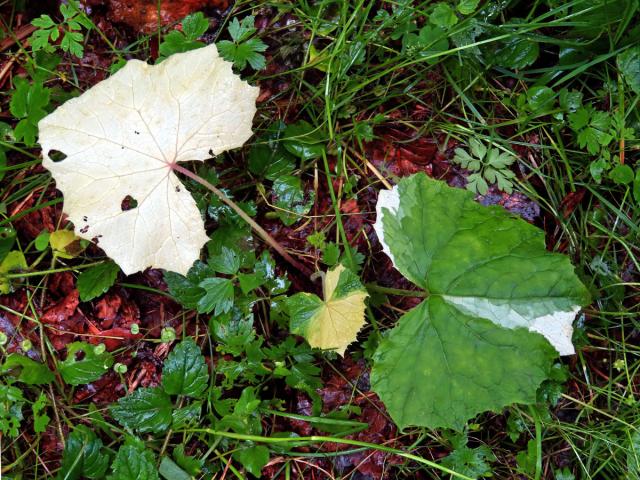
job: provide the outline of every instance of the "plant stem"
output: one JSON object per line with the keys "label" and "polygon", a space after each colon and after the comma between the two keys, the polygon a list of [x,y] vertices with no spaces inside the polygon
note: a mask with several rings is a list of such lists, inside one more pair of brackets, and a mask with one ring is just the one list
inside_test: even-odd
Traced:
{"label": "plant stem", "polygon": [[312,272],[305,266],[293,258],[284,248],[280,243],[276,240],[234,202],[230,199],[220,190],[214,186],[209,182],[191,171],[177,164],[173,164],[172,169],[177,172],[181,173],[204,186],[217,196],[221,201],[234,210],[243,220],[247,222],[256,233],[270,246],[275,250],[291,265],[309,277],[312,275]]}
{"label": "plant stem", "polygon": [[341,444],[352,445],[394,454],[408,459],[449,474],[457,478],[465,480],[473,480],[472,478],[454,471],[448,468],[426,459],[400,450],[385,446],[361,441],[344,438],[323,436],[289,437],[269,437],[254,435],[239,434],[225,431],[218,431],[210,429],[193,429],[189,432],[198,432],[221,437],[271,444],[306,442],[328,442]]}

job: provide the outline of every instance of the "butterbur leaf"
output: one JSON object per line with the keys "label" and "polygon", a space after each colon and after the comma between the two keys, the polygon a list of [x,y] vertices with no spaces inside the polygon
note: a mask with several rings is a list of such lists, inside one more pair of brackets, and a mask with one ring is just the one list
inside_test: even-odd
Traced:
{"label": "butterbur leaf", "polygon": [[102,451],[103,445],[101,440],[95,436],[92,430],[84,425],[78,425],[69,436],[66,440],[60,469],[57,478],[60,480],[74,480],[82,478],[96,479],[103,478],[104,474],[109,466],[109,456]]}
{"label": "butterbur leaf", "polygon": [[58,364],[58,370],[65,382],[71,385],[77,385],[86,384],[98,379],[110,368],[113,363],[113,356],[108,352],[96,346],[81,342],[74,342],[67,345],[67,355],[66,359]]}
{"label": "butterbur leaf", "polygon": [[[219,58],[215,45],[174,55],[157,66],[133,59],[111,77],[97,84],[79,97],[70,100],[38,123],[45,167],[50,170],[64,196],[64,211],[74,224],[78,236],[95,241],[128,275],[152,266],[185,274],[199,256],[201,248],[208,239],[200,213],[195,201],[173,171],[177,162],[193,160],[202,161],[229,149],[241,146],[250,136],[258,88],[249,86],[232,72],[231,64]],[[67,156],[60,161],[53,161],[56,150]]]}
{"label": "butterbur leaf", "polygon": [[117,404],[111,406],[110,411],[112,416],[125,427],[137,430],[142,433],[148,432],[161,433],[167,430],[171,424],[173,406],[170,397],[159,387],[151,388],[139,388],[131,394],[118,400]]}
{"label": "butterbur leaf", "polygon": [[418,173],[403,180],[390,191],[382,191],[379,196],[375,229],[385,252],[400,272],[430,295],[419,306],[405,314],[382,341],[375,354],[371,379],[373,388],[380,396],[396,423],[402,427],[410,425],[460,428],[468,418],[486,410],[498,411],[511,403],[535,403],[537,387],[548,377],[555,356],[575,353],[571,341],[573,320],[580,307],[590,302],[588,292],[576,276],[567,257],[545,251],[544,232],[498,207],[485,207],[473,201],[473,193],[452,187]]}
{"label": "butterbur leaf", "polygon": [[2,373],[13,372],[18,369],[17,380],[25,383],[29,385],[36,385],[47,384],[53,381],[55,377],[46,365],[35,361],[25,356],[15,353],[11,353],[6,359],[1,369]]}
{"label": "butterbur leaf", "polygon": [[113,261],[108,261],[82,271],[77,280],[77,286],[79,293],[80,300],[84,302],[90,301],[106,292],[115,282],[117,275],[120,270],[118,266]]}
{"label": "butterbur leaf", "polygon": [[302,335],[312,347],[335,351],[342,356],[348,345],[356,340],[356,335],[365,323],[364,313],[367,294],[357,275],[343,266],[339,265],[326,273],[323,286],[324,301],[315,295],[308,293],[297,293],[286,300],[290,315],[290,329],[292,333]]}
{"label": "butterbur leaf", "polygon": [[108,478],[108,480],[156,480],[159,478],[155,464],[155,460],[153,452],[147,449],[132,445],[124,445],[120,447],[112,465],[113,473]]}
{"label": "butterbur leaf", "polygon": [[164,363],[162,378],[162,384],[166,393],[173,395],[182,395],[199,398],[203,394],[207,387],[209,379],[209,372],[203,356],[197,344],[191,339],[185,339],[177,345],[174,349],[168,356]]}

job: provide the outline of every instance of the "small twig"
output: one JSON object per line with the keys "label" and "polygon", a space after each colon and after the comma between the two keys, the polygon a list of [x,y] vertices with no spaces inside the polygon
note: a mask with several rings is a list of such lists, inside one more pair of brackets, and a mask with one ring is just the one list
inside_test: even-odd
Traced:
{"label": "small twig", "polygon": [[267,232],[234,202],[230,199],[220,190],[198,175],[187,169],[177,164],[172,164],[172,169],[177,172],[181,173],[204,186],[216,195],[221,201],[234,210],[243,220],[249,224],[252,228],[262,239],[285,259],[291,265],[309,277],[313,273],[305,266],[293,258],[284,248],[284,247]]}

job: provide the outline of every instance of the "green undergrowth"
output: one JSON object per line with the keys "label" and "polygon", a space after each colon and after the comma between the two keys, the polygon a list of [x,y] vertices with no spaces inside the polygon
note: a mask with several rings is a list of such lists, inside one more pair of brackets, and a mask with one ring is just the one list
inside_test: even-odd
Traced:
{"label": "green undergrowth", "polygon": [[[320,0],[313,2],[238,2],[220,24],[200,12],[152,34],[114,38],[72,1],[48,13],[28,11],[37,30],[29,38],[15,37],[21,2],[3,6],[1,41],[10,40],[3,59],[18,65],[1,95],[3,119],[0,123],[0,254],[1,330],[0,423],[3,478],[250,478],[266,471],[274,478],[319,478],[328,468],[336,478],[352,478],[355,466],[339,471],[336,456],[376,451],[389,454],[381,469],[390,478],[444,478],[619,479],[640,474],[640,419],[638,413],[640,242],[640,72],[638,0],[377,2]],[[346,374],[336,353],[316,351],[289,331],[288,296],[318,287],[259,242],[239,216],[197,183],[185,179],[206,221],[211,240],[187,276],[164,272],[167,289],[141,275],[126,277],[88,242],[78,240],[59,216],[62,201],[49,174],[41,168],[36,123],[57,106],[92,86],[88,73],[113,74],[131,57],[160,62],[169,55],[198,48],[213,40],[242,77],[269,93],[258,105],[253,137],[244,148],[207,161],[196,173],[226,192],[245,212],[271,229],[304,237],[286,244],[288,252],[316,271],[342,264],[359,276],[369,292],[367,324],[345,355],[370,368],[377,348],[400,317],[418,303],[405,304],[408,285],[388,285],[381,279],[382,255],[371,229],[377,191],[400,181],[401,163],[390,151],[411,150],[419,138],[435,144],[433,157],[411,165],[506,206],[531,199],[540,209],[533,222],[544,231],[547,250],[568,255],[593,301],[574,322],[576,355],[556,360],[529,405],[513,405],[446,428],[411,427],[387,431],[386,444],[366,436],[367,424],[355,399],[369,394],[367,384],[351,377],[352,399],[334,409],[323,408],[322,388]],[[92,331],[71,338],[63,349],[56,342],[60,331],[44,312],[59,299],[50,292],[56,276],[70,274],[79,293],[79,309],[88,316],[105,294],[170,296],[184,308],[156,325],[134,322],[112,336],[129,339],[108,349]],[[121,399],[103,403],[84,399],[91,383],[103,380]],[[106,70],[86,61],[88,52],[108,59]],[[153,355],[154,370],[142,379],[148,355]],[[371,403],[389,425],[394,424],[379,403]],[[311,427],[309,436],[293,429],[302,422]],[[26,232],[25,217],[35,224],[41,231]],[[296,398],[307,398],[308,408],[299,412]],[[343,207],[355,202],[361,207],[356,213]],[[495,399],[503,393],[496,382]],[[385,160],[372,165],[374,155]]]}

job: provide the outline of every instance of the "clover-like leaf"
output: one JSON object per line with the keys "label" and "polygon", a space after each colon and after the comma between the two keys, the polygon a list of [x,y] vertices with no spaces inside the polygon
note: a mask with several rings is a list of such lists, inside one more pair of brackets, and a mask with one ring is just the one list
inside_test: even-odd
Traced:
{"label": "clover-like leaf", "polygon": [[375,229],[386,253],[401,273],[428,293],[427,299],[400,319],[398,325],[384,338],[375,354],[371,377],[373,389],[379,394],[394,419],[400,426],[459,427],[468,419],[485,410],[497,411],[510,403],[532,403],[536,401],[536,389],[548,375],[555,356],[575,353],[571,342],[572,324],[578,309],[589,301],[588,292],[576,276],[567,256],[546,252],[543,232],[499,207],[486,207],[474,202],[472,192],[452,188],[423,174],[417,174],[402,181],[390,191],[382,191],[379,196]]}
{"label": "clover-like leaf", "polygon": [[250,86],[232,72],[232,65],[219,57],[215,45],[174,55],[155,67],[134,59],[107,80],[99,83],[79,97],[68,101],[38,123],[45,167],[50,170],[64,196],[64,210],[74,224],[77,236],[96,241],[127,275],[152,266],[185,274],[199,255],[201,247],[208,240],[201,216],[194,200],[174,172],[178,162],[205,159],[241,145],[250,137],[258,88]]}
{"label": "clover-like leaf", "polygon": [[287,300],[290,316],[290,330],[294,333],[304,336],[312,347],[330,350],[335,350],[338,354],[343,355],[348,345],[356,340],[356,335],[365,323],[364,315],[365,301],[368,295],[358,277],[350,270],[340,265],[326,273],[323,287],[324,301],[314,294],[306,293],[299,293],[292,296]]}

